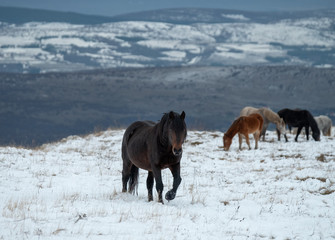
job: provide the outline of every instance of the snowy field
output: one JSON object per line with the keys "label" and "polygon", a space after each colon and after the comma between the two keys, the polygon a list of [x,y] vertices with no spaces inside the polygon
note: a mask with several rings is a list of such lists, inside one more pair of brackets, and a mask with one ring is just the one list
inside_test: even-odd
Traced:
{"label": "snowy field", "polygon": [[[175,199],[162,205],[156,201],[147,202],[146,171],[140,170],[138,196],[121,192],[121,175],[122,165],[120,149],[123,130],[111,130],[82,137],[72,136],[59,142],[45,145],[36,149],[26,149],[18,147],[0,147],[0,239],[335,239],[335,141],[333,128],[332,137],[322,137],[320,142],[308,141],[302,134],[296,144],[293,135],[289,135],[289,143],[277,142],[275,133],[270,131],[266,137],[267,142],[260,142],[258,150],[248,150],[243,142],[243,151],[238,151],[238,137],[235,137],[229,152],[224,152],[222,148],[222,132],[209,132],[189,131],[181,166],[181,175],[183,179]],[[172,187],[172,178],[169,170],[163,170],[164,193]]]}
{"label": "snowy field", "polygon": [[176,24],[161,22],[139,21],[123,21],[92,25],[75,24],[55,22],[29,22],[22,24],[12,24],[0,21],[0,71],[10,71],[27,72],[45,72],[83,70],[99,68],[124,67],[140,67],[190,65],[241,65],[268,64],[301,65],[327,67],[334,67],[335,37],[334,26],[335,18],[321,15],[319,18],[308,16],[297,18],[293,18],[289,15],[285,18],[277,20],[264,16],[264,24],[248,18],[243,15],[225,15],[226,18],[236,20],[214,23]]}

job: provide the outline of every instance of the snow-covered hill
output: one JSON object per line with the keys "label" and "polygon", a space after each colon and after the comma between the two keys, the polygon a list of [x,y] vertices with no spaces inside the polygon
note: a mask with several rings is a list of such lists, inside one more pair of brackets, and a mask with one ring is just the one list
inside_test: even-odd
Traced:
{"label": "snow-covered hill", "polygon": [[3,21],[0,25],[0,71],[21,72],[39,72],[85,70],[96,68],[125,67],[169,66],[182,65],[281,65],[334,66],[335,58],[335,15],[333,10],[323,10],[311,12],[263,13],[243,12],[223,10],[195,9],[174,9],[134,14],[107,19],[105,23],[95,24],[77,24],[65,22],[63,15],[59,18],[61,22],[44,22],[38,17],[39,22],[14,23]]}
{"label": "snow-covered hill", "polygon": [[[175,200],[162,204],[155,202],[147,202],[146,182],[146,171],[140,170],[138,196],[121,192],[121,172],[122,168],[120,148],[123,130],[110,130],[82,137],[72,136],[56,143],[45,145],[37,149],[26,149],[18,147],[0,147],[0,239],[7,239],[191,239],[335,239],[335,204],[334,200],[335,184],[334,128],[331,137],[322,137],[320,142],[308,141],[301,135],[298,142],[293,142],[293,136],[289,135],[289,143],[277,141],[275,133],[270,131],[266,138],[267,142],[260,142],[258,150],[239,150],[236,136],[229,152],[222,151],[222,132],[211,132],[189,131],[183,154],[181,174],[183,179]],[[172,178],[170,172],[165,169],[163,176],[165,191],[172,186]]]}

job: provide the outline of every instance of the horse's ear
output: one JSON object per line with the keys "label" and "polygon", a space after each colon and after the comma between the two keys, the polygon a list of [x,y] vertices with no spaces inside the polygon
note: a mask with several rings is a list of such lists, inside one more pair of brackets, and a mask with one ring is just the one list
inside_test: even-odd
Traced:
{"label": "horse's ear", "polygon": [[183,111],[180,116],[181,119],[184,120],[186,115],[184,111]]}
{"label": "horse's ear", "polygon": [[171,112],[170,110],[169,115],[169,117],[172,121],[175,117],[175,116],[172,110]]}

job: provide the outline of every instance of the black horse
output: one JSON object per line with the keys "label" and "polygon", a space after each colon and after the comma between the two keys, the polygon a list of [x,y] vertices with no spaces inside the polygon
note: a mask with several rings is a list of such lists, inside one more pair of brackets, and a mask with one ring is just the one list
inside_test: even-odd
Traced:
{"label": "black horse", "polygon": [[161,170],[167,168],[171,170],[173,177],[173,188],[166,193],[165,197],[168,201],[174,199],[178,188],[181,182],[180,171],[180,163],[182,156],[182,145],[186,139],[187,131],[185,121],[185,112],[183,111],[180,115],[172,111],[164,114],[161,120],[156,124],[150,121],[137,121],[130,125],[126,130],[123,137],[122,146],[122,151],[123,167],[122,174],[123,192],[127,192],[127,185],[129,180],[129,192],[134,193],[138,183],[138,178],[139,168],[144,169],[148,171],[148,176],[146,181],[148,192],[148,200],[152,202],[153,198],[152,190],[155,178],[156,184],[156,189],[158,193],[158,201],[163,203],[162,195],[163,189]]}
{"label": "black horse", "polygon": [[[320,131],[314,118],[309,111],[300,109],[298,110],[293,110],[285,108],[279,111],[278,114],[284,121],[287,125],[298,128],[296,138],[295,136],[295,141],[297,141],[299,135],[303,127],[305,127],[305,129],[307,140],[309,140],[309,127],[311,127],[312,131],[312,137],[313,137],[315,141],[320,141]],[[280,141],[280,132],[279,134],[277,130],[278,138]],[[286,134],[284,134],[286,142],[288,141],[287,138]]]}

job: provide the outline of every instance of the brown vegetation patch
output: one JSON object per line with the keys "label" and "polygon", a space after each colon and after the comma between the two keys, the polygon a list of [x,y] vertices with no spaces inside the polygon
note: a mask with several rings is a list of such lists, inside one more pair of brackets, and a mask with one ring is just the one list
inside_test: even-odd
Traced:
{"label": "brown vegetation patch", "polygon": [[193,146],[195,146],[203,144],[203,142],[197,141],[189,143]]}
{"label": "brown vegetation patch", "polygon": [[320,193],[322,195],[329,195],[335,192],[335,190],[323,189],[322,190]]}
{"label": "brown vegetation patch", "polygon": [[318,178],[312,177],[307,177],[299,178],[301,177],[296,177],[296,180],[305,181],[309,179],[314,179],[318,180],[322,182],[326,182],[327,180],[327,178],[320,178],[316,177]]}
{"label": "brown vegetation patch", "polygon": [[222,202],[225,206],[229,205],[229,202],[228,201],[220,201],[221,204]]}
{"label": "brown vegetation patch", "polygon": [[288,155],[284,155],[282,154],[277,157],[289,159],[290,158],[298,158],[302,159],[304,157],[300,154]]}
{"label": "brown vegetation patch", "polygon": [[335,161],[335,156],[331,154],[320,154],[320,155],[316,157],[316,161],[317,160],[321,162],[323,162],[327,163],[325,162]]}
{"label": "brown vegetation patch", "polygon": [[216,138],[221,137],[217,134],[212,134],[210,135],[214,138]]}

